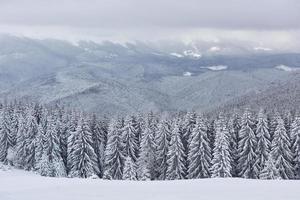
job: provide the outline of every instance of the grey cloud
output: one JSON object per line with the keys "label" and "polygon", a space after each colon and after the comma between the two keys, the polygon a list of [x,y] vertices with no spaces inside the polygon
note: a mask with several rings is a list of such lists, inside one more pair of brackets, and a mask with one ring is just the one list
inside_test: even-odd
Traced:
{"label": "grey cloud", "polygon": [[180,0],[86,0],[28,0],[24,1],[12,0],[0,0],[0,24],[39,26],[56,26],[113,29],[113,30],[142,29],[154,28],[159,29],[207,28],[222,29],[239,29],[262,30],[291,30],[300,29],[300,0]]}

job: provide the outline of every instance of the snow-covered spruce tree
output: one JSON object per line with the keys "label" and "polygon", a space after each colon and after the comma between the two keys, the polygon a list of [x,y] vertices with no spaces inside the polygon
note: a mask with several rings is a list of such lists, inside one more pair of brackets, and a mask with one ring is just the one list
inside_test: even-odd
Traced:
{"label": "snow-covered spruce tree", "polygon": [[286,110],[283,116],[284,124],[287,132],[290,138],[290,135],[291,125],[293,121],[293,117],[292,113],[288,110]]}
{"label": "snow-covered spruce tree", "polygon": [[142,138],[142,134],[144,131],[146,127],[145,117],[140,113],[139,113],[137,117],[137,133],[138,143],[138,147],[140,147],[140,143]]}
{"label": "snow-covered spruce tree", "polygon": [[215,119],[211,119],[213,120],[210,120],[207,122],[208,126],[208,130],[207,130],[210,143],[210,147],[212,151],[213,150],[215,141],[215,134],[216,136],[215,125],[217,120]]}
{"label": "snow-covered spruce tree", "polygon": [[290,138],[288,136],[285,128],[283,119],[282,118],[278,118],[277,122],[277,126],[275,130],[273,139],[271,145],[271,154],[273,157],[276,166],[279,171],[280,177],[283,179],[290,179],[294,178],[294,170],[292,165],[292,161],[293,157],[292,155]]}
{"label": "snow-covered spruce tree", "polygon": [[73,111],[69,113],[69,117],[67,135],[68,135],[67,142],[67,165],[66,167],[68,175],[70,171],[71,170],[72,162],[72,152],[74,152],[75,142],[78,135],[76,135],[76,129],[78,125],[79,119],[78,113],[77,113]]}
{"label": "snow-covered spruce tree", "polygon": [[197,116],[195,112],[188,112],[184,117],[182,123],[181,121],[182,127],[182,141],[184,149],[185,154],[184,155],[184,163],[187,169],[188,165],[187,157],[189,149],[189,145],[191,138],[190,136],[195,126],[196,122],[196,118]]}
{"label": "snow-covered spruce tree", "polygon": [[123,144],[123,148],[122,148],[124,153],[123,153],[125,157],[132,157],[130,158],[134,161],[132,162],[136,162],[137,158],[138,145],[137,130],[137,122],[135,116],[127,116],[124,123],[125,126],[123,127],[121,135]]}
{"label": "snow-covered spruce tree", "polygon": [[155,178],[155,168],[154,170],[156,144],[155,141],[155,134],[152,129],[151,126],[150,122],[148,121],[144,130],[141,137],[139,156],[137,163],[138,163],[138,176],[139,180],[150,180]]}
{"label": "snow-covered spruce tree", "polygon": [[20,114],[18,120],[18,130],[16,140],[16,145],[15,152],[16,150],[16,155],[14,163],[14,165],[20,168],[24,168],[25,164],[25,163],[26,150],[25,152],[26,143],[25,139],[26,125],[25,119],[23,115],[24,114]]}
{"label": "snow-covered spruce tree", "polygon": [[263,109],[262,108],[259,112],[258,116],[258,120],[256,128],[256,137],[258,138],[256,151],[257,157],[256,161],[258,169],[258,171],[257,173],[261,171],[264,167],[266,161],[270,152],[271,143],[270,139],[271,140],[269,132],[267,117],[265,114]]}
{"label": "snow-covered spruce tree", "polygon": [[157,155],[155,167],[156,171],[156,175],[159,180],[164,180],[166,179],[167,165],[167,157],[169,141],[169,137],[171,134],[170,125],[167,119],[165,118],[161,120],[158,125],[158,131],[155,138],[156,144],[156,155]]}
{"label": "snow-covered spruce tree", "polygon": [[27,170],[31,170],[35,169],[36,165],[35,155],[36,151],[36,137],[38,134],[39,130],[38,125],[36,119],[33,115],[32,108],[29,108],[28,112],[27,110],[25,129],[25,153],[25,164],[24,168]]}
{"label": "snow-covered spruce tree", "polygon": [[107,139],[107,143],[105,151],[104,169],[104,173],[103,177],[104,179],[108,179],[121,180],[123,176],[122,177],[123,173],[122,171],[124,163],[125,158],[123,154],[122,147],[122,142],[121,137],[123,126],[123,119],[118,119],[116,120],[114,119],[110,122],[109,127]]}
{"label": "snow-covered spruce tree", "polygon": [[215,178],[218,177],[224,178],[227,177],[231,177],[231,162],[230,145],[229,132],[226,123],[222,114],[221,114],[215,124],[216,137],[214,143],[213,156],[211,170],[211,177]]}
{"label": "snow-covered spruce tree", "polygon": [[239,138],[238,134],[240,130],[240,118],[238,113],[236,112],[229,118],[228,123],[228,125],[230,144],[231,161],[232,171],[231,173],[233,177],[237,177],[238,175],[238,146]]}
{"label": "snow-covered spruce tree", "polygon": [[[68,145],[69,129],[68,124],[69,126],[69,116],[67,113],[63,113],[62,117],[57,119],[56,120],[57,127],[59,139],[59,144],[61,151],[61,156],[63,160],[65,166],[67,167],[67,162],[68,154],[67,156],[68,150]],[[67,169],[66,170],[67,172]]]}
{"label": "snow-covered spruce tree", "polygon": [[71,160],[70,161],[71,166],[69,174],[72,177],[80,177],[85,178],[93,176],[99,174],[99,169],[97,163],[97,156],[95,153],[93,146],[93,140],[91,131],[88,122],[81,116],[79,119],[77,127],[74,134],[75,138],[70,155]]}
{"label": "snow-covered spruce tree", "polygon": [[[48,110],[44,108],[40,108],[43,110],[36,108],[34,109],[38,109],[39,112],[35,111],[36,113],[34,114],[38,115],[38,121],[39,119],[38,128],[38,132],[35,138],[35,145],[36,143],[35,152],[35,161],[37,164],[35,165],[35,169],[38,170],[40,165],[39,164],[42,158],[45,145],[47,137],[47,132],[48,114]],[[37,120],[37,115],[36,118]],[[35,106],[37,106],[36,104]]]}
{"label": "snow-covered spruce tree", "polygon": [[187,177],[190,179],[203,178],[207,178],[210,176],[211,158],[211,150],[209,142],[209,139],[207,131],[207,126],[205,122],[202,117],[198,116],[196,119],[196,123],[194,128],[190,136],[191,137],[189,145],[188,162],[188,173]]}
{"label": "snow-covered spruce tree", "polygon": [[252,127],[253,127],[253,120],[250,111],[246,109],[243,115],[242,119],[241,128],[239,132],[239,144],[238,149],[239,147],[239,157],[238,162],[239,176],[245,178],[258,178],[258,173],[259,169],[258,168],[258,164],[256,163],[257,155],[257,139],[254,131]]}
{"label": "snow-covered spruce tree", "polygon": [[272,112],[269,117],[269,131],[271,138],[272,139],[274,135],[278,122],[279,119],[281,119],[280,113],[276,110]]}
{"label": "snow-covered spruce tree", "polygon": [[40,124],[38,124],[38,132],[35,139],[35,146],[36,144],[35,151],[35,162],[36,162],[35,166],[35,170],[39,171],[40,163],[42,159],[44,151],[46,147],[47,135],[47,129],[43,129],[42,125]]}
{"label": "snow-covered spruce tree", "polygon": [[292,124],[291,125],[292,149],[293,156],[293,160],[295,172],[295,178],[299,179],[300,177],[300,116],[296,116]]}
{"label": "snow-covered spruce tree", "polygon": [[155,173],[156,152],[157,146],[156,142],[155,137],[157,133],[158,127],[157,128],[158,121],[157,119],[151,111],[146,117],[145,124],[143,130],[141,134],[141,139],[140,143],[139,156],[137,161],[138,167],[138,179],[141,180],[153,180],[157,178]]}
{"label": "snow-covered spruce tree", "polygon": [[6,163],[7,163],[7,161],[8,149],[14,147],[15,143],[15,133],[13,129],[12,131],[12,123],[10,115],[8,108],[4,108],[4,109],[0,114],[1,115],[0,118],[0,161]]}
{"label": "snow-covered spruce tree", "polygon": [[184,179],[186,176],[186,168],[184,162],[185,153],[181,138],[182,134],[180,127],[179,121],[177,121],[174,126],[174,128],[172,132],[171,138],[168,150],[167,163],[167,168],[166,179],[171,180]]}
{"label": "snow-covered spruce tree", "polygon": [[265,179],[280,179],[280,175],[278,170],[275,164],[275,162],[271,155],[269,155],[267,159],[264,164],[263,168],[260,172],[259,177],[261,179],[267,180]]}
{"label": "snow-covered spruce tree", "polygon": [[97,156],[97,161],[99,169],[99,177],[101,178],[103,177],[104,165],[104,161],[105,143],[106,142],[105,140],[106,136],[104,131],[103,131],[100,123],[97,119],[96,115],[93,115],[91,119],[91,125],[90,125],[93,137],[93,146],[95,150],[95,152]]}
{"label": "snow-covered spruce tree", "polygon": [[53,115],[48,117],[48,120],[45,141],[41,159],[39,162],[39,171],[42,176],[58,177],[62,177],[66,176],[66,171],[64,163],[61,154],[60,142],[59,137],[59,133],[57,127],[57,119]]}
{"label": "snow-covered spruce tree", "polygon": [[137,176],[136,165],[133,160],[130,156],[127,156],[124,164],[123,175],[122,179],[125,180],[137,180]]}

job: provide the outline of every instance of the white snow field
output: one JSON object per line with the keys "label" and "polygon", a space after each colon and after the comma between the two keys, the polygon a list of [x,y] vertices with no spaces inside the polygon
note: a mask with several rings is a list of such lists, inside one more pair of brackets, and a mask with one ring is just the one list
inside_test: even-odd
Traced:
{"label": "white snow field", "polygon": [[207,179],[193,180],[171,181],[148,181],[144,182],[126,181],[110,181],[98,179],[53,178],[43,177],[33,173],[15,169],[4,171],[0,170],[0,200],[121,200],[177,200],[232,200],[300,200],[300,181],[266,180],[224,179]]}

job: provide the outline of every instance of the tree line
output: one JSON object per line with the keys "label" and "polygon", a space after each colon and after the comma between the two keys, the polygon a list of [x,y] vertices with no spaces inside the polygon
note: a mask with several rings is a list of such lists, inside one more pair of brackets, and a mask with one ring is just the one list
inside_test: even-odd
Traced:
{"label": "tree line", "polygon": [[262,109],[258,111],[246,109],[242,113],[236,112],[230,114],[220,113],[216,116],[205,116],[195,112],[157,113],[152,112],[125,116],[99,117],[95,114],[89,114],[78,111],[66,109],[59,106],[48,107],[38,104],[30,104],[14,101],[14,102],[0,104],[0,161],[18,168],[35,171],[43,176],[58,177],[79,177],[83,178],[94,177],[112,180],[163,180],[194,179],[216,177],[237,177],[255,179],[300,179],[300,115],[295,112],[288,111],[281,113],[275,111],[267,112]]}

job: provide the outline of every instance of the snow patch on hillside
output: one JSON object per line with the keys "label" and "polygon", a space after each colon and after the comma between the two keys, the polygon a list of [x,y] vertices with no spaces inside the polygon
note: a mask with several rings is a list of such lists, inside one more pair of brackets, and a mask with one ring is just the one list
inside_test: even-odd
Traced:
{"label": "snow patch on hillside", "polygon": [[276,66],[275,68],[283,71],[290,72],[299,71],[300,69],[300,68],[297,68],[284,65],[278,65],[280,66]]}
{"label": "snow patch on hillside", "polygon": [[170,53],[171,56],[174,56],[180,58],[185,57],[181,54],[177,53]]}
{"label": "snow patch on hillside", "polygon": [[201,68],[205,68],[213,71],[218,71],[225,70],[229,67],[228,66],[222,65],[218,65],[216,66],[209,66],[203,67]]}
{"label": "snow patch on hillside", "polygon": [[192,76],[192,73],[190,72],[185,72],[184,71],[183,76],[188,76],[186,77]]}
{"label": "snow patch on hillside", "polygon": [[199,53],[195,52],[191,50],[185,50],[183,53],[185,56],[195,58],[200,58],[203,56]]}

